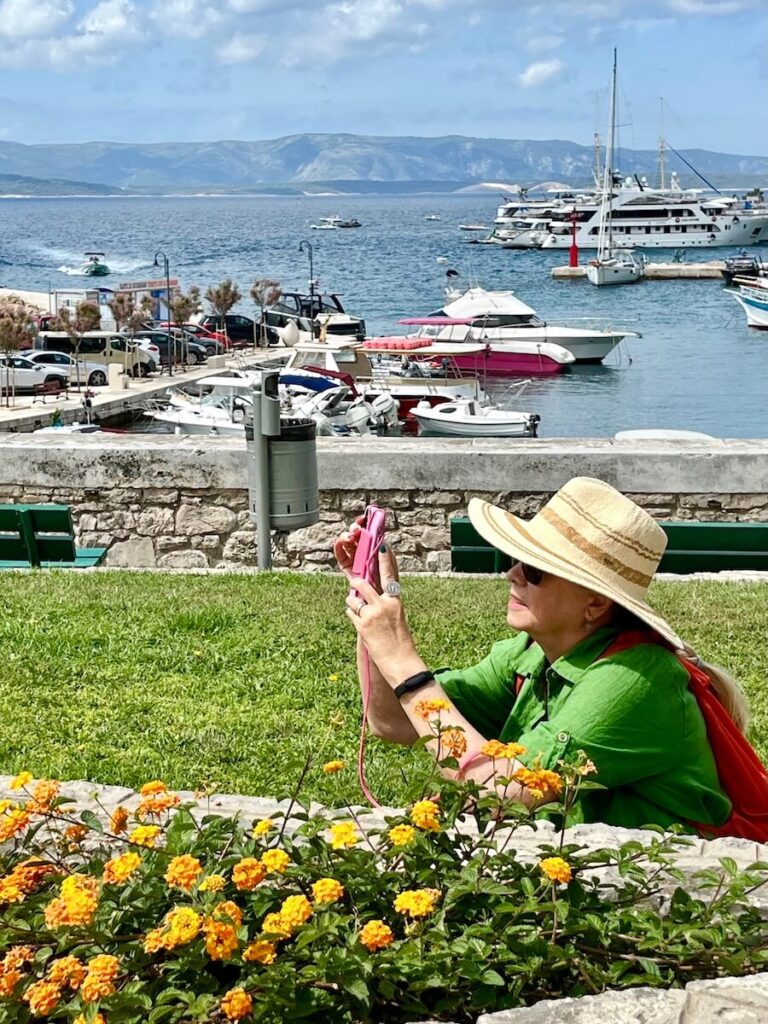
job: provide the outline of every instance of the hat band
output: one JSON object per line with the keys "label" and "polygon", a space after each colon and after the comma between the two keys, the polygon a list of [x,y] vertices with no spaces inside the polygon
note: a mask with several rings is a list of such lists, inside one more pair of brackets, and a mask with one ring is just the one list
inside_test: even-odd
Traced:
{"label": "hat band", "polygon": [[549,505],[540,510],[539,515],[571,543],[581,551],[628,582],[647,589],[651,582],[653,576],[635,569],[596,546],[557,514]]}
{"label": "hat band", "polygon": [[599,520],[572,496],[561,491],[557,497],[566,504],[580,517],[584,519],[597,530],[605,534],[615,541],[635,552],[639,557],[658,562],[659,553],[656,548],[651,549],[635,538],[614,529],[609,525]]}

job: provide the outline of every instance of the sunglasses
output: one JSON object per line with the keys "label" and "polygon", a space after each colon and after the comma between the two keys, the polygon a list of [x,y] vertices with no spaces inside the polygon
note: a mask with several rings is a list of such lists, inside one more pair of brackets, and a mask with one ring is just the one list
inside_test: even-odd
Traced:
{"label": "sunglasses", "polygon": [[547,574],[546,572],[530,565],[519,560],[512,560],[511,569],[519,566],[527,583],[536,586],[540,585]]}

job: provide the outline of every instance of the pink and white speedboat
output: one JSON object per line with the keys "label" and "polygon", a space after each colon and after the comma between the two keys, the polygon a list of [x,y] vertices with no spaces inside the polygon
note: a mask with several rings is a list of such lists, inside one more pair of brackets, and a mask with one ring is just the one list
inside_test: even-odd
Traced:
{"label": "pink and white speedboat", "polygon": [[[432,337],[434,341],[461,340],[474,343],[483,342],[490,344],[496,365],[502,365],[501,356],[506,352],[514,358],[512,373],[548,372],[519,362],[519,358],[530,354],[535,366],[544,353],[553,354],[546,346],[564,349],[579,363],[600,363],[626,337],[640,337],[637,333],[615,326],[608,321],[592,318],[566,322],[547,322],[510,290],[490,291],[474,286],[462,293],[454,289],[446,289],[446,303],[442,309],[421,320],[410,319],[402,323],[423,325],[418,335]],[[466,325],[462,333],[450,323]]]}
{"label": "pink and white speedboat", "polygon": [[504,340],[504,344],[478,337],[474,318],[433,317],[409,318],[399,321],[404,325],[420,327],[419,333],[408,338],[371,339],[393,343],[400,341],[420,341],[425,344],[430,340],[436,345],[444,345],[450,339],[458,348],[462,343],[468,347],[465,355],[459,349],[453,357],[456,366],[461,370],[478,370],[477,356],[472,352],[479,343],[485,342],[485,349],[479,369],[484,376],[511,377],[560,373],[576,361],[574,355],[563,347],[546,341]]}

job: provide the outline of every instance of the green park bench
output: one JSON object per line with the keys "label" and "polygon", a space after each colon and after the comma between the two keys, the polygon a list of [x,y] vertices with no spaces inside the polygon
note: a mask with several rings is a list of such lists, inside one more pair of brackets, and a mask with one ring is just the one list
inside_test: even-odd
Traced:
{"label": "green park bench", "polygon": [[[680,574],[708,571],[739,570],[768,570],[768,523],[722,522],[662,522],[658,523],[668,535],[668,545],[659,567],[659,571]],[[489,545],[474,529],[467,517],[455,517],[450,520],[451,567],[455,572],[492,573],[504,573],[511,567],[510,558]]]}
{"label": "green park bench", "polygon": [[62,505],[0,504],[0,569],[10,569],[34,567],[84,568],[101,564],[106,554],[106,548],[77,549],[75,543],[74,530],[69,506]]}

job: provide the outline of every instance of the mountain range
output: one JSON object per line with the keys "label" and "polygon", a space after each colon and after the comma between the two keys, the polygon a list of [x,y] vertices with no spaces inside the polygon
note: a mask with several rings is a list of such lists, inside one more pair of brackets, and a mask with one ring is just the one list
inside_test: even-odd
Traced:
{"label": "mountain range", "polygon": [[[591,184],[595,159],[594,148],[567,141],[483,139],[460,136],[428,137],[388,137],[341,134],[300,134],[267,141],[233,141],[141,144],[101,142],[29,145],[0,140],[0,176],[92,183],[95,191],[159,192],[180,190],[267,191],[269,186],[282,186],[286,192],[317,191],[319,186],[330,186],[343,191],[450,191],[485,181],[514,182],[530,185],[547,178],[574,185]],[[768,180],[768,157],[725,154],[706,150],[685,150],[679,154],[712,183],[730,185],[765,185]],[[616,165],[624,175],[645,175],[652,185],[658,181],[658,152],[622,149],[617,154]],[[684,185],[699,181],[672,151],[667,151],[667,168],[677,170]]]}

